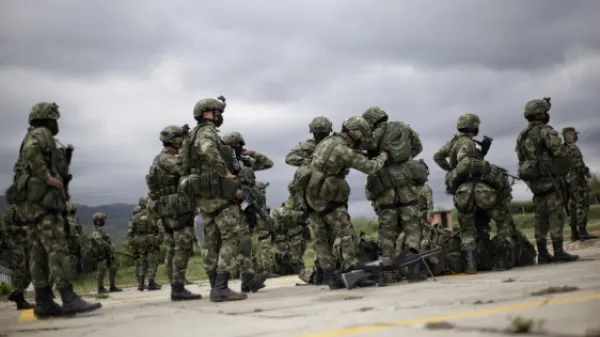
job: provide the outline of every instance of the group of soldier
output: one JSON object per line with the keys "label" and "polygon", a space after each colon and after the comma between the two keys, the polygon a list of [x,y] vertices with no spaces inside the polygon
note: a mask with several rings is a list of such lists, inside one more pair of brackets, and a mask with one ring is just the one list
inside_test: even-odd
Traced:
{"label": "group of soldier", "polygon": [[[308,127],[313,137],[301,143],[286,156],[286,163],[298,167],[288,187],[289,197],[271,213],[266,201],[267,183],[257,182],[255,172],[273,167],[273,162],[265,155],[247,148],[244,138],[238,131],[219,136],[226,107],[225,98],[199,100],[193,110],[196,127],[169,125],[160,132],[161,149],[154,159],[146,176],[148,193],[134,210],[128,233],[129,250],[136,258],[136,273],[139,291],[161,289],[155,281],[160,245],[164,242],[168,246],[165,264],[173,301],[201,299],[186,289],[186,270],[196,241],[195,216],[201,216],[204,235],[203,263],[211,287],[210,300],[214,302],[244,300],[248,294],[264,288],[266,279],[284,273],[304,274],[304,254],[311,239],[315,247],[317,277],[306,281],[337,289],[345,286],[342,274],[362,268],[361,248],[348,212],[350,188],[346,178],[351,168],[367,174],[365,193],[377,216],[379,225],[377,255],[383,269],[394,270],[396,257],[403,251],[420,252],[429,247],[433,209],[431,188],[427,184],[429,170],[423,159],[415,159],[424,150],[418,134],[406,123],[390,120],[386,112],[377,107],[368,108],[362,115],[345,119],[339,132],[333,132],[333,124],[327,117],[315,117]],[[11,234],[13,258],[18,266],[15,291],[11,296],[19,308],[32,307],[22,296],[31,279],[35,289],[34,314],[39,317],[69,315],[98,309],[102,304],[87,302],[73,291],[80,249],[75,241],[82,230],[75,218],[76,207],[68,201],[70,148],[57,147],[59,110],[55,103],[37,103],[28,115],[30,127],[22,143],[15,169],[15,180],[6,193],[10,207],[4,215],[4,225]],[[576,144],[577,134],[573,128],[563,129],[564,142],[549,124],[550,99],[535,99],[525,105],[524,114],[529,124],[517,138],[518,174],[534,194],[536,239],[539,263],[577,260],[563,249],[563,225],[569,212],[574,240],[596,238],[587,232],[587,192],[592,178]],[[475,141],[481,122],[477,115],[467,114],[459,117],[456,135],[436,152],[433,159],[446,173],[446,191],[452,195],[458,214],[461,259],[468,274],[478,272],[478,242],[493,219],[496,226],[493,269],[504,270],[517,266],[519,233],[511,213],[512,188],[506,171],[484,159],[491,143]],[[115,284],[116,266],[109,236],[102,230],[107,216],[97,212],[93,217],[92,243],[98,262],[98,292],[121,291]],[[418,263],[405,270],[408,281],[420,281],[424,276]],[[241,280],[240,293],[229,288],[229,279],[239,276]],[[62,306],[54,302],[53,283],[61,294]],[[102,282],[108,268],[110,287],[107,291]],[[546,237],[549,231],[554,255],[548,252]]]}

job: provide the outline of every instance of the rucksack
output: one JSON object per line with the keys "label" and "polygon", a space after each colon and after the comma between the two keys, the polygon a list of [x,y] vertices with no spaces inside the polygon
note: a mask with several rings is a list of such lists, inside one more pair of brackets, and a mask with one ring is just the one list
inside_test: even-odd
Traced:
{"label": "rucksack", "polygon": [[386,128],[379,142],[378,150],[387,152],[389,156],[389,163],[401,163],[411,159],[412,155],[411,143],[410,139],[411,133],[409,126],[402,122],[397,121],[387,122]]}

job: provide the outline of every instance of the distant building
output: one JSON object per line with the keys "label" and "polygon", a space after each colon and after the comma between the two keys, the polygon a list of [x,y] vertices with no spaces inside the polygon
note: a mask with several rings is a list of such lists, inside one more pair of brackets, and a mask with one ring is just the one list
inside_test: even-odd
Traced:
{"label": "distant building", "polygon": [[1,265],[0,266],[0,283],[5,283],[12,286],[13,284],[13,271],[10,269]]}
{"label": "distant building", "polygon": [[449,229],[453,228],[452,219],[452,211],[450,210],[438,210],[433,212],[433,216],[431,221],[430,224],[440,224],[445,228],[449,228]]}

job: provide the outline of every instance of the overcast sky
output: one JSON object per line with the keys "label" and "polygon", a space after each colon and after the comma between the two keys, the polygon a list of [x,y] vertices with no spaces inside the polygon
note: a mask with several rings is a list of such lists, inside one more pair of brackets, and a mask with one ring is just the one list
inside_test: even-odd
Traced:
{"label": "overcast sky", "polygon": [[[0,133],[0,180],[5,187],[12,180],[12,167],[27,126],[27,116],[32,105],[39,101],[54,101],[61,107],[60,142],[75,144],[72,190],[75,202],[91,205],[119,202],[135,203],[146,190],[144,177],[151,162],[160,149],[159,132],[164,125],[194,123],[191,110],[199,99],[224,95],[229,99],[222,132],[239,131],[244,135],[248,147],[268,155],[276,163],[273,169],[258,173],[259,179],[271,182],[268,192],[271,206],[278,204],[286,197],[286,187],[295,169],[284,164],[284,155],[300,141],[308,137],[308,122],[317,115],[329,116],[338,131],[344,118],[360,114],[370,106],[379,105],[394,120],[406,121],[419,133],[426,149],[421,156],[431,167],[430,182],[438,205],[451,205],[443,187],[443,172],[433,163],[432,154],[455,133],[456,119],[463,113],[477,113],[482,119],[481,132],[496,139],[488,159],[516,172],[515,139],[526,124],[522,114],[524,103],[533,98],[552,96],[551,124],[558,130],[573,125],[581,131],[580,142],[587,164],[594,170],[600,169],[600,122],[599,113],[600,63],[600,1],[527,0],[485,1],[394,0],[382,1],[335,0],[298,2],[266,0],[244,1],[148,1],[4,0],[0,6]],[[352,215],[372,216],[370,205],[364,200],[364,175],[354,171],[349,178],[352,187],[351,210]],[[530,199],[525,186],[515,185],[515,199]]]}

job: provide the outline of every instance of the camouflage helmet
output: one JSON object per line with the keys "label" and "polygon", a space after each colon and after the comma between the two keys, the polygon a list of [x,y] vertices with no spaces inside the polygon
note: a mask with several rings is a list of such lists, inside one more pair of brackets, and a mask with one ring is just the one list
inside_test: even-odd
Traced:
{"label": "camouflage helmet", "polygon": [[104,220],[106,219],[106,215],[105,214],[100,212],[97,212],[93,214],[93,222],[99,221],[100,220]]}
{"label": "camouflage helmet", "polygon": [[528,102],[527,102],[524,108],[524,117],[527,118],[534,115],[548,113],[550,109],[551,105],[550,106],[549,100],[543,99],[535,99]]}
{"label": "camouflage helmet", "polygon": [[332,124],[331,120],[326,117],[322,116],[318,116],[320,117],[316,117],[310,122],[309,127],[309,132],[312,133],[330,133],[333,131]]}
{"label": "camouflage helmet", "polygon": [[371,129],[368,123],[364,118],[359,116],[351,117],[344,120],[342,124],[342,132],[347,132],[354,141],[370,137],[371,133]]}
{"label": "camouflage helmet", "polygon": [[30,126],[34,120],[44,120],[48,119],[57,120],[61,117],[58,108],[60,107],[55,103],[41,102],[34,105],[31,110],[29,116],[29,122]]}
{"label": "camouflage helmet", "polygon": [[182,144],[184,139],[188,135],[182,127],[175,125],[170,125],[162,129],[160,133],[160,139],[163,143],[174,144],[178,145]]}
{"label": "camouflage helmet", "polygon": [[222,138],[223,142],[228,145],[239,142],[241,146],[245,146],[245,141],[242,135],[238,132],[230,132],[225,134]]}
{"label": "camouflage helmet", "polygon": [[219,111],[223,114],[225,106],[223,102],[217,99],[209,98],[205,98],[197,102],[193,110],[193,114],[194,118],[202,117],[203,112],[215,111]]}
{"label": "camouflage helmet", "polygon": [[472,129],[470,130],[478,129],[480,125],[480,120],[478,116],[473,114],[464,114],[459,117],[457,124],[457,128],[458,130],[465,129]]}
{"label": "camouflage helmet", "polygon": [[67,205],[67,212],[71,213],[75,213],[77,211],[77,207],[74,203],[70,202],[68,202]]}
{"label": "camouflage helmet", "polygon": [[368,108],[362,115],[363,118],[372,126],[376,125],[379,122],[383,120],[387,120],[388,116],[387,113],[380,108],[375,106]]}
{"label": "camouflage helmet", "polygon": [[143,196],[139,198],[138,206],[144,208],[142,207],[146,207],[148,199],[148,197],[147,196]]}

